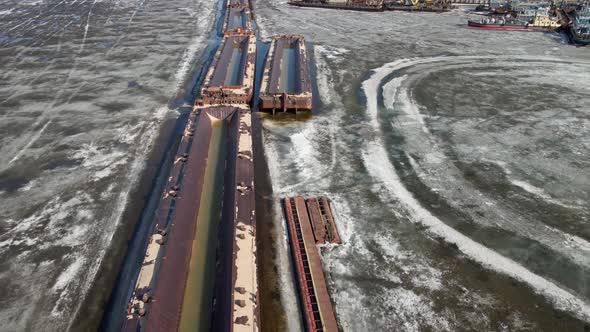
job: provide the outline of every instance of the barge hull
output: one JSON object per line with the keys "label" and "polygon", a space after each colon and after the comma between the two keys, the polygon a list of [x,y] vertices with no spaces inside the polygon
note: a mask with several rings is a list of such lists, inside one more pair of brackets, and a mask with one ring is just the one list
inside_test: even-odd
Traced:
{"label": "barge hull", "polygon": [[277,110],[285,112],[289,110],[312,110],[312,93],[308,54],[306,45],[303,36],[295,35],[279,35],[273,37],[263,72],[259,101],[259,105],[262,110],[275,112]]}
{"label": "barge hull", "polygon": [[321,331],[332,332],[338,331],[337,323],[329,293],[320,258],[310,217],[306,204],[306,200],[302,197],[289,197],[282,199],[282,203],[289,233],[290,245],[295,265],[296,278],[303,311],[306,331],[311,332]]}
{"label": "barge hull", "polygon": [[228,8],[235,7],[249,7],[249,0],[227,0],[227,6]]}
{"label": "barge hull", "polygon": [[544,32],[550,32],[554,29],[547,27],[537,27],[521,25],[504,25],[488,24],[471,21],[468,21],[468,26],[474,28],[488,29],[493,30],[516,31]]}
{"label": "barge hull", "polygon": [[[145,331],[164,331],[177,330],[181,323],[181,313],[187,308],[182,308],[185,295],[185,288],[189,272],[191,256],[202,253],[192,253],[193,243],[197,229],[197,219],[200,213],[199,209],[202,198],[204,179],[211,136],[213,118],[225,121],[232,121],[234,110],[228,106],[227,108],[208,109],[201,112],[197,121],[195,139],[191,142],[191,146],[182,180],[182,186],[176,199],[175,214],[171,223],[167,242],[154,293],[154,300],[148,310],[145,325]],[[204,305],[207,308],[195,308],[196,312],[201,311],[208,317],[212,302]],[[230,122],[227,126],[232,127]]]}
{"label": "barge hull", "polygon": [[340,9],[360,11],[380,12],[384,11],[383,6],[354,5],[350,4],[334,4],[318,2],[289,1],[288,0],[288,4],[291,5],[301,7],[327,8],[330,9]]}
{"label": "barge hull", "polygon": [[231,323],[231,331],[240,332],[251,332],[258,331],[260,327],[260,315],[258,303],[257,259],[256,242],[255,188],[254,181],[254,166],[253,162],[251,112],[244,109],[240,114],[238,149],[236,164],[235,185],[235,198],[234,202],[235,210],[235,216],[233,226],[233,263],[231,277],[231,319],[227,320]]}
{"label": "barge hull", "polygon": [[224,26],[223,30],[225,36],[234,35],[253,34],[251,20],[251,13],[249,7],[235,6],[227,8],[225,17],[224,22]]}
{"label": "barge hull", "polygon": [[154,229],[127,312],[122,331],[175,331],[189,326],[191,330],[198,325],[198,330],[233,331],[259,331],[258,289],[257,280],[255,201],[251,133],[251,116],[249,108],[227,106],[194,110],[190,115],[169,180],[158,210]]}
{"label": "barge hull", "polygon": [[198,107],[221,105],[231,105],[248,104],[251,100],[253,93],[254,74],[256,55],[256,37],[252,34],[242,34],[240,35],[234,35],[224,36],[220,46],[207,73],[200,96],[195,103]]}

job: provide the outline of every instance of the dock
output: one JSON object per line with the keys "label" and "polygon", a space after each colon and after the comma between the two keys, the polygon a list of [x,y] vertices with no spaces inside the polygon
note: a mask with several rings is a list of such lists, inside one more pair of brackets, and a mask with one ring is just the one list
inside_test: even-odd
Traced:
{"label": "dock", "polygon": [[[256,58],[256,36],[253,31],[252,15],[248,0],[227,0],[221,41],[209,67],[180,140],[167,182],[154,217],[153,226],[125,313],[121,332],[187,331],[258,332],[261,327],[258,297],[254,164],[252,142],[252,103]],[[326,197],[311,198],[295,197],[284,200],[285,215],[288,223],[298,280],[299,295],[303,304],[307,331],[337,331],[338,328],[316,244],[341,243],[328,201]],[[312,93],[308,53],[304,38],[298,35],[280,35],[273,38],[261,81],[260,107],[271,111],[312,110]]]}
{"label": "dock", "polygon": [[253,332],[261,330],[258,297],[254,168],[250,104],[253,94],[256,53],[256,37],[252,30],[252,18],[248,0],[228,0],[226,5],[222,39],[209,68],[181,138],[166,186],[157,209],[153,228],[132,294],[127,306],[121,331],[234,331]]}
{"label": "dock", "polygon": [[304,37],[299,35],[278,35],[273,37],[263,72],[260,95],[259,106],[262,110],[271,111],[274,115],[277,110],[283,112],[305,110],[310,111],[312,108],[312,92],[308,53]]}
{"label": "dock", "polygon": [[332,303],[330,297],[319,254],[316,244],[329,242],[340,243],[340,238],[337,232],[328,199],[324,197],[314,198],[306,198],[298,196],[282,198],[282,204],[289,234],[289,241],[294,262],[299,296],[304,318],[305,331],[312,332],[320,331],[329,332],[339,331]]}

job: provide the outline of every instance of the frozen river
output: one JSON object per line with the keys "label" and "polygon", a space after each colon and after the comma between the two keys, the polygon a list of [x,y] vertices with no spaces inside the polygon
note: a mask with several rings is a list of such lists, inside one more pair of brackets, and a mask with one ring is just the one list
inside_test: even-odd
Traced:
{"label": "frozen river", "polygon": [[[372,331],[379,330],[422,331],[491,330],[495,331],[584,330],[590,320],[590,149],[590,63],[587,50],[569,47],[550,34],[484,31],[466,28],[467,15],[459,11],[441,14],[388,12],[372,13],[290,7],[282,0],[257,1],[257,20],[263,36],[279,33],[301,33],[314,45],[320,106],[311,120],[295,122],[264,120],[264,142],[276,201],[281,195],[318,194],[331,196],[345,245],[323,249],[339,323],[345,331]],[[288,312],[296,308],[289,283],[286,247],[279,245],[277,253],[283,305]],[[297,320],[288,315],[287,323],[293,331],[299,328]],[[285,232],[282,224],[276,232]]]}
{"label": "frozen river", "polygon": [[7,0],[0,3],[0,289],[0,331],[64,331],[69,327],[90,290],[100,265],[109,262],[110,257],[105,257],[116,231],[137,220],[123,217],[125,209],[132,201],[129,193],[134,191],[146,166],[146,159],[163,122],[178,115],[176,108],[183,100],[194,63],[204,48],[215,15],[214,2],[206,0],[61,0],[26,1]]}
{"label": "frozen river", "polygon": [[[301,33],[312,45],[320,104],[311,118],[301,121],[263,119],[263,140],[275,201],[287,194],[322,194],[332,198],[343,246],[323,248],[322,253],[339,322],[344,331],[445,331],[468,330],[495,331],[584,331],[590,320],[590,87],[588,49],[566,46],[549,34],[468,30],[465,13],[371,13],[289,7],[284,0],[257,0],[254,13],[263,39],[279,33]],[[103,290],[93,286],[100,267],[113,259],[107,253],[119,232],[137,218],[125,218],[125,211],[134,210],[133,194],[148,164],[148,156],[164,123],[177,117],[178,106],[190,100],[195,65],[206,46],[216,13],[214,0],[66,0],[22,1],[10,0],[0,3],[0,292],[0,330],[62,331],[70,328],[87,297]],[[276,257],[280,285],[275,290],[287,317],[282,328],[300,329],[279,207],[275,204]],[[94,321],[100,319],[98,309],[89,308]]]}

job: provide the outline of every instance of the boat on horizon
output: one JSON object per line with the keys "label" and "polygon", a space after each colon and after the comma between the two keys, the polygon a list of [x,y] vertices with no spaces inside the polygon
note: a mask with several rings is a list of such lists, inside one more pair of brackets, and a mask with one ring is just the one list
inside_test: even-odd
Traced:
{"label": "boat on horizon", "polygon": [[484,18],[479,21],[468,20],[468,26],[474,28],[478,28],[496,30],[519,31],[551,32],[555,30],[555,27],[548,25],[541,25],[534,23],[536,22],[530,23],[525,21],[509,18],[501,17],[503,18],[491,18],[487,17],[489,18]]}

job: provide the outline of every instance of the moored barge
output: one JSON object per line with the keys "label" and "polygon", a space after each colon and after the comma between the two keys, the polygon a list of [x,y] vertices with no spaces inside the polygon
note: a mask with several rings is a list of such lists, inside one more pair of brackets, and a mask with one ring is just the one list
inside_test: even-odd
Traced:
{"label": "moored barge", "polygon": [[307,199],[300,196],[282,198],[282,205],[287,224],[290,245],[293,258],[299,295],[304,317],[305,330],[309,332],[321,331],[328,332],[338,332],[338,327],[332,303],[329,294],[318,250],[316,244],[328,242],[341,243],[335,226],[328,199],[324,197]]}
{"label": "moored barge", "polygon": [[474,28],[488,29],[495,30],[520,31],[529,31],[546,32],[550,32],[555,30],[555,28],[551,26],[542,26],[534,24],[517,20],[510,19],[506,19],[484,18],[483,20],[477,21],[468,20],[468,26]]}
{"label": "moored barge", "polygon": [[261,87],[259,106],[262,110],[271,111],[274,113],[278,110],[284,112],[291,110],[295,111],[312,109],[312,91],[307,47],[306,46],[304,37],[299,35],[279,35],[273,37],[263,72]]}
{"label": "moored barge", "polygon": [[383,0],[289,0],[288,3],[290,5],[302,7],[328,8],[331,9],[341,9],[363,11],[384,11]]}
{"label": "moored barge", "polygon": [[223,31],[225,36],[232,35],[249,34],[253,34],[251,20],[251,15],[250,10],[248,6],[234,6],[227,8],[224,23]]}
{"label": "moored barge", "polygon": [[248,104],[251,100],[253,93],[256,53],[256,38],[254,34],[233,34],[235,35],[224,36],[220,46],[215,55],[207,74],[200,92],[200,95],[195,102],[196,106],[238,104]]}
{"label": "moored barge", "polygon": [[424,12],[444,12],[450,10],[450,1],[446,0],[386,0],[384,3],[384,7],[386,10],[401,11]]}
{"label": "moored barge", "polygon": [[150,239],[134,290],[127,309],[126,318],[122,327],[122,331],[175,331],[179,330],[258,331],[259,327],[256,245],[253,168],[251,134],[251,115],[248,107],[223,106],[200,109],[196,108],[191,114],[180,144],[167,186],[156,215],[154,232]]}

